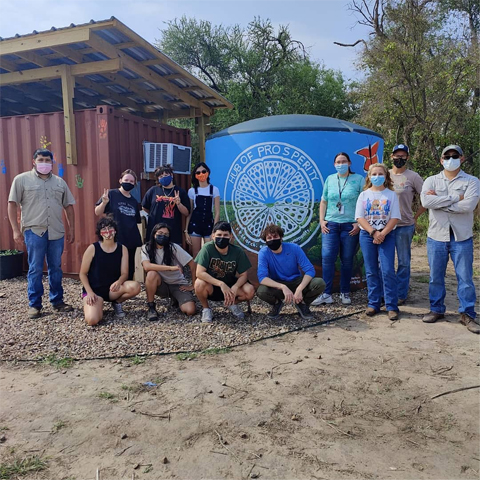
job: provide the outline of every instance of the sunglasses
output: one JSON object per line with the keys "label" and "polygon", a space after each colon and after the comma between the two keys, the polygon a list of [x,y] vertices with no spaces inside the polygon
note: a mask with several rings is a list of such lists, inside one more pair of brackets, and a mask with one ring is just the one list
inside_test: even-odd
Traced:
{"label": "sunglasses", "polygon": [[456,154],[452,155],[445,155],[444,154],[443,159],[447,160],[452,159],[456,159],[460,158],[460,155]]}
{"label": "sunglasses", "polygon": [[195,174],[196,176],[202,174],[204,174],[209,173],[205,170],[201,170],[203,171],[197,171]]}

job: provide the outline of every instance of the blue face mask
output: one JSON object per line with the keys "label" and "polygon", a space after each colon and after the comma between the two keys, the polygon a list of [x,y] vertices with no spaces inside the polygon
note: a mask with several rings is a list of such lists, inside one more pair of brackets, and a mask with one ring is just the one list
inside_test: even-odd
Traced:
{"label": "blue face mask", "polygon": [[166,187],[172,183],[173,178],[170,174],[169,176],[167,176],[159,178],[159,182],[162,186]]}
{"label": "blue face mask", "polygon": [[374,186],[378,187],[383,185],[385,181],[385,176],[381,175],[379,176],[372,176],[371,178],[371,182]]}
{"label": "blue face mask", "polygon": [[343,174],[347,173],[347,172],[349,168],[348,164],[334,164],[336,170],[339,174]]}

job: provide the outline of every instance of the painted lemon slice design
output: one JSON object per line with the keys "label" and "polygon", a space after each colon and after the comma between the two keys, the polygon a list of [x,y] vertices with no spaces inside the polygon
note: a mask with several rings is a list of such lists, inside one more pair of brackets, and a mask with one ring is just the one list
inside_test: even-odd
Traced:
{"label": "painted lemon slice design", "polygon": [[313,185],[306,171],[300,168],[298,164],[288,159],[280,159],[276,157],[259,159],[248,164],[237,177],[232,194],[232,204],[237,221],[245,236],[254,242],[258,241],[262,230],[269,223],[280,225],[285,231],[284,241],[290,241],[300,238],[312,219],[315,198]]}

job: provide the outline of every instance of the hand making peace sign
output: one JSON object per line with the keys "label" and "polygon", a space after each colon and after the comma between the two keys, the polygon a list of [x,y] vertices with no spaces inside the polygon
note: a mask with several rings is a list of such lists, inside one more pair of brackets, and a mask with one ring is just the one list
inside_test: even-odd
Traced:
{"label": "hand making peace sign", "polygon": [[109,193],[109,189],[104,189],[104,192],[102,196],[102,201],[105,205],[106,204],[109,202],[109,198],[108,193]]}
{"label": "hand making peace sign", "polygon": [[179,193],[181,192],[177,191],[179,190],[175,191],[174,202],[177,206],[180,205],[181,201]]}

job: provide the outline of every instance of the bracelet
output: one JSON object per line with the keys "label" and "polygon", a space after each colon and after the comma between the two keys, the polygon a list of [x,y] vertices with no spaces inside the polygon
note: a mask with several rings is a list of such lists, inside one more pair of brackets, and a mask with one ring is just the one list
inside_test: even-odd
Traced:
{"label": "bracelet", "polygon": [[372,238],[374,235],[377,230],[375,229],[374,229],[370,232],[369,233],[369,234]]}
{"label": "bracelet", "polygon": [[184,230],[184,233],[188,233],[188,230]]}

